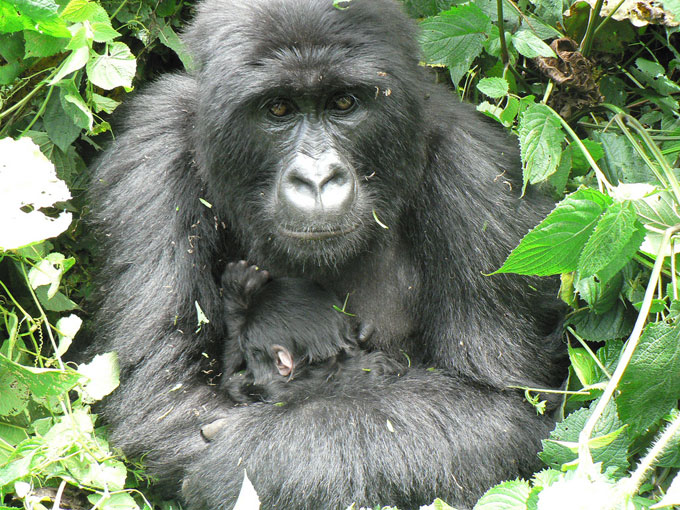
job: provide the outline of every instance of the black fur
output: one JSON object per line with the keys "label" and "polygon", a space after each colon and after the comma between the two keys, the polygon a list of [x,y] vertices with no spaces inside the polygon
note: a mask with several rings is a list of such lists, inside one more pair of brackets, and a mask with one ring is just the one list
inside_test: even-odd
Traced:
{"label": "black fur", "polygon": [[[221,387],[235,403],[246,403],[258,401],[273,403],[291,403],[307,399],[322,392],[330,396],[349,392],[367,379],[391,374],[397,376],[404,372],[404,367],[381,352],[368,352],[359,348],[359,339],[348,317],[340,311],[342,303],[331,293],[314,282],[300,278],[281,277],[271,281],[268,273],[242,261],[238,263],[229,263],[222,277],[222,286],[228,330],[228,343],[224,353]],[[277,352],[284,352],[288,363],[284,366],[277,366]]]}
{"label": "black fur", "polygon": [[[167,497],[180,491],[190,509],[231,509],[246,471],[267,508],[305,509],[342,508],[354,501],[361,504],[392,503],[409,509],[439,496],[460,507],[470,505],[486,488],[502,480],[529,474],[540,465],[535,454],[552,425],[507,385],[556,386],[564,374],[557,368],[559,307],[553,281],[507,276],[483,276],[497,268],[523,235],[546,214],[548,204],[535,197],[519,199],[521,180],[515,143],[430,78],[420,65],[413,24],[389,0],[353,0],[345,10],[334,9],[330,0],[205,0],[184,39],[195,56],[197,71],[163,77],[134,100],[128,110],[126,127],[96,167],[93,200],[106,256],[94,350],[119,352],[122,384],[107,400],[102,411],[110,425],[112,442],[131,456],[142,456]],[[340,297],[349,294],[348,310],[375,326],[371,347],[413,364],[403,377],[368,378],[344,395],[316,395],[295,406],[250,405],[237,407],[211,384],[209,358],[219,357],[227,332],[218,283],[227,262],[242,259],[265,266],[275,278],[291,276],[317,281]],[[308,201],[316,192],[289,173],[317,168],[324,154],[339,168],[340,199],[328,210]],[[359,102],[345,117],[328,107],[330,98],[349,91]],[[271,100],[286,97],[299,109],[278,123]],[[207,444],[199,429],[220,418],[226,426]],[[211,322],[197,327],[196,302]],[[306,198],[298,204],[292,197],[300,191]]]}

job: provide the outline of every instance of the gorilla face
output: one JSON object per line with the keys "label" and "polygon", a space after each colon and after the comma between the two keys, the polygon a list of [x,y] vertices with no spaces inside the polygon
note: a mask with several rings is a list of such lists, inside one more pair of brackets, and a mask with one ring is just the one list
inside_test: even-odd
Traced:
{"label": "gorilla face", "polygon": [[[198,170],[205,173],[206,182],[221,183],[223,193],[213,185],[207,191],[220,217],[226,218],[239,237],[248,240],[251,259],[260,261],[285,260],[294,264],[337,265],[365,248],[381,230],[375,218],[388,226],[397,222],[410,189],[419,181],[424,162],[420,112],[424,93],[416,88],[418,68],[407,56],[415,53],[388,45],[389,36],[383,23],[353,23],[354,17],[374,16],[375,10],[366,11],[360,1],[352,6],[352,16],[339,16],[330,2],[310,1],[305,13],[292,20],[283,3],[271,2],[265,14],[245,5],[235,7],[250,22],[238,21],[238,27],[209,27],[210,16],[198,17],[206,22],[192,27],[219,41],[210,43],[225,50],[201,63],[201,48],[193,48],[199,57],[199,89],[196,137]],[[368,27],[362,37],[357,37],[356,25]],[[354,26],[351,40],[344,33],[345,26]],[[285,31],[277,20],[285,20]],[[365,48],[363,37],[372,44]]]}

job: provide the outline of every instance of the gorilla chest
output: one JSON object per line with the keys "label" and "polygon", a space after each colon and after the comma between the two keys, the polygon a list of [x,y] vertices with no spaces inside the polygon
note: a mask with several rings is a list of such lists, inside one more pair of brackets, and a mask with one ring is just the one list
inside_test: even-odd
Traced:
{"label": "gorilla chest", "polygon": [[367,257],[347,270],[342,271],[334,278],[322,283],[332,289],[342,298],[347,298],[346,311],[355,315],[361,325],[371,325],[375,330],[370,338],[370,343],[380,350],[396,353],[408,347],[408,339],[417,333],[418,327],[416,308],[417,299],[420,293],[420,278],[414,266],[401,254],[392,249],[378,256]]}

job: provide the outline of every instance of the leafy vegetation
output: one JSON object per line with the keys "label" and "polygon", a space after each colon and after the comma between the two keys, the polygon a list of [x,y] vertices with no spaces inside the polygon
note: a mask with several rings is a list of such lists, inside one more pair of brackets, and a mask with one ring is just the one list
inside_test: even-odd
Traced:
{"label": "leafy vegetation", "polygon": [[[405,0],[405,6],[421,23],[424,61],[451,90],[518,135],[524,170],[524,186],[541,186],[557,200],[556,208],[516,248],[497,272],[561,276],[561,297],[569,307],[564,329],[571,363],[560,420],[539,455],[547,467],[528,481],[513,480],[493,488],[477,503],[476,510],[635,509],[680,507],[680,410],[680,305],[677,260],[680,225],[680,84],[680,1],[580,0]],[[90,406],[117,386],[115,355],[107,352],[80,367],[62,360],[87,314],[82,305],[90,293],[92,239],[80,220],[88,208],[81,196],[87,181],[86,165],[112,131],[108,118],[131,89],[161,70],[192,66],[176,34],[192,8],[178,0],[0,0],[0,265],[0,508],[87,508],[108,509],[175,508],[177,503],[153,501],[146,493],[142,467],[124,462],[110,448]],[[542,388],[524,388],[528,400],[543,412]],[[351,1],[334,0],[337,8],[351,8]],[[438,500],[430,508],[451,508]]]}

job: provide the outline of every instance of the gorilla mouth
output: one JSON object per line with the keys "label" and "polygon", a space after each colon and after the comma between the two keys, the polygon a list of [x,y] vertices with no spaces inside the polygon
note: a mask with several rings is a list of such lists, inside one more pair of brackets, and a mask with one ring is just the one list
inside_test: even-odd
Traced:
{"label": "gorilla mouth", "polygon": [[292,230],[285,228],[280,228],[281,234],[287,237],[303,240],[324,240],[345,235],[350,233],[357,229],[358,225],[357,223],[346,228],[338,229],[307,230],[301,231]]}

